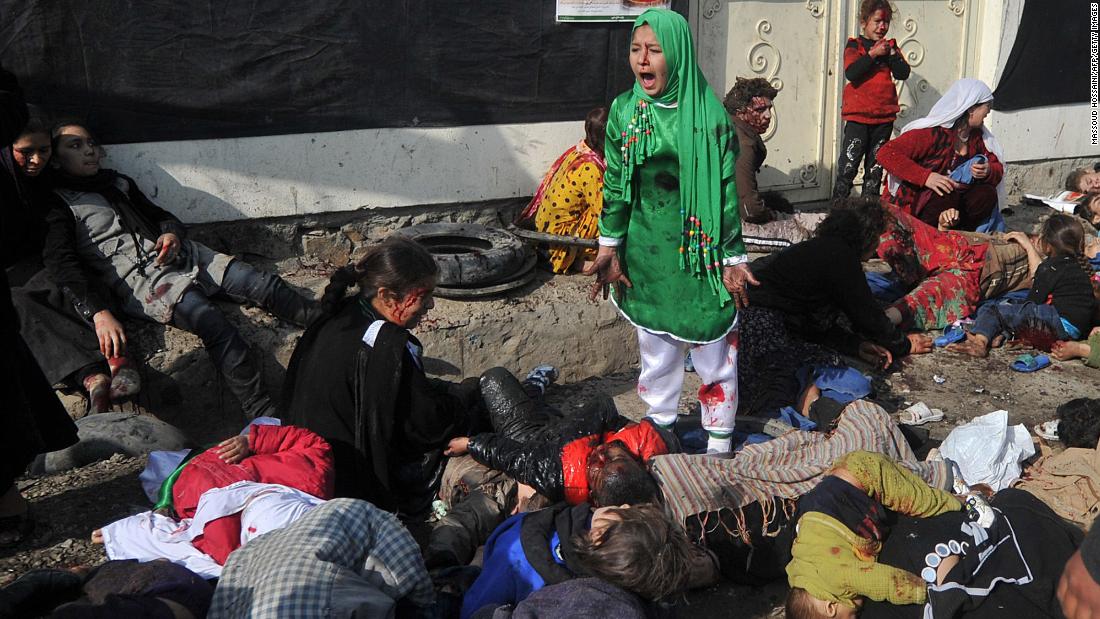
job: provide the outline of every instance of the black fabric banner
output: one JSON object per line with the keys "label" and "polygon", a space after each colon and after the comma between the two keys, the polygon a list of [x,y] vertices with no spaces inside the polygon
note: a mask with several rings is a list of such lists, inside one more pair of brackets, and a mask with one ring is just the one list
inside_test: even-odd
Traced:
{"label": "black fabric banner", "polygon": [[[0,0],[0,62],[20,77],[31,102],[45,107],[52,116],[74,116],[88,122],[108,143],[234,137],[375,128],[580,120],[590,108],[607,103],[632,82],[627,60],[630,27],[628,23],[555,23],[555,0],[268,0],[262,1],[134,0]],[[688,0],[678,0],[676,9],[685,12]]]}
{"label": "black fabric banner", "polygon": [[1089,102],[1089,0],[1025,0],[1021,20],[1012,49],[994,95],[993,109],[1003,111],[1085,102]]}

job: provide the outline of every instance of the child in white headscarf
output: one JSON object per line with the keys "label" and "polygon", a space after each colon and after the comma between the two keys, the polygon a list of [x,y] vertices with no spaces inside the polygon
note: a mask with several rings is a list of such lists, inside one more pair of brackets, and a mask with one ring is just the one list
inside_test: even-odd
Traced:
{"label": "child in white headscarf", "polygon": [[882,198],[929,224],[940,228],[987,232],[1004,231],[1004,221],[999,209],[1004,206],[1003,153],[1000,144],[984,124],[993,95],[988,86],[979,80],[966,78],[956,81],[924,117],[906,125],[899,136],[883,145],[878,154],[878,161],[888,173],[888,182]]}

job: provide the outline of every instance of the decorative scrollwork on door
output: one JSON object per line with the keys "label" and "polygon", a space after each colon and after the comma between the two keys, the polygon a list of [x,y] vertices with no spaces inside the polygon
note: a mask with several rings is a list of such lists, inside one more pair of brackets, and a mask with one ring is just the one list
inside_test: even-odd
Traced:
{"label": "decorative scrollwork on door", "polygon": [[[765,78],[778,92],[783,89],[785,83],[777,76],[782,62],[782,55],[780,51],[772,42],[769,36],[772,30],[772,24],[764,18],[756,24],[757,41],[748,48],[747,56],[750,69],[758,75]],[[778,124],[778,115],[773,107],[772,114],[772,121],[767,131],[762,134],[761,138],[766,141],[776,132]]]}
{"label": "decorative scrollwork on door", "polygon": [[[918,29],[918,24],[914,18],[907,16],[902,25],[905,35],[897,44],[899,50],[911,68],[920,66],[925,58],[925,47],[916,37]],[[898,118],[904,118],[908,117],[912,109],[919,105],[919,93],[927,92],[930,86],[926,80],[920,78],[915,87],[908,87],[907,81],[895,80],[895,85],[898,93],[899,109]]]}
{"label": "decorative scrollwork on door", "polygon": [[821,18],[825,10],[822,0],[806,0],[805,6],[806,8],[814,18]]}
{"label": "decorative scrollwork on door", "polygon": [[707,19],[712,19],[721,11],[722,5],[722,0],[712,0],[706,4],[706,5],[703,9],[703,16]]}
{"label": "decorative scrollwork on door", "polygon": [[927,80],[921,79],[917,81],[915,88],[909,89],[913,103],[912,105],[906,102],[902,98],[902,89],[905,86],[899,87],[899,107],[898,118],[906,118],[914,107],[919,103],[919,99],[916,93],[926,93],[931,86]]}
{"label": "decorative scrollwork on door", "polygon": [[916,34],[918,29],[918,25],[915,19],[908,17],[903,22],[903,30],[907,33],[897,44],[899,50],[903,55],[907,63],[912,67],[918,66],[922,63],[925,56],[925,49],[922,43],[916,39]]}
{"label": "decorative scrollwork on door", "polygon": [[955,15],[960,17],[964,14],[965,10],[965,5],[963,0],[948,0],[947,4],[950,11]]}
{"label": "decorative scrollwork on door", "polygon": [[812,163],[809,163],[802,166],[799,171],[799,178],[804,185],[816,185],[818,173],[818,166]]}

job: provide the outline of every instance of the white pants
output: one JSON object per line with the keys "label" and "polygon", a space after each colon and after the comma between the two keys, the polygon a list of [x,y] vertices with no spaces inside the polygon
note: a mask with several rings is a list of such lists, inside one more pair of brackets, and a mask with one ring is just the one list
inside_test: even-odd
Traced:
{"label": "white pants", "polygon": [[648,405],[647,415],[656,423],[667,426],[675,423],[678,412],[678,405],[683,385],[685,356],[690,348],[694,368],[704,383],[699,392],[703,428],[710,432],[725,434],[733,432],[738,399],[737,368],[738,331],[734,329],[721,340],[701,345],[687,343],[667,335],[657,334],[638,327],[641,371],[637,389],[639,397]]}

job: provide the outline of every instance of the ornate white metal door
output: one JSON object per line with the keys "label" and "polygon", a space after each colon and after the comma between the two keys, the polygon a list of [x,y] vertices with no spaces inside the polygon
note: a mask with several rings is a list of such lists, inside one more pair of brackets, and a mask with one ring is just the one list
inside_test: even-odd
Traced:
{"label": "ornate white metal door", "polygon": [[[907,123],[924,115],[954,81],[964,76],[973,63],[970,55],[977,46],[971,44],[971,23],[974,2],[963,0],[893,0],[896,10],[888,36],[896,40],[912,70],[910,77],[904,82],[896,82],[901,110],[895,125],[895,134]],[[854,36],[858,17],[858,1],[850,4],[848,21],[851,25],[845,36]]]}
{"label": "ornate white metal door", "polygon": [[[762,189],[783,191],[793,202],[827,200],[831,193],[841,125],[840,112],[841,92],[844,86],[842,50],[847,38],[858,33],[858,0],[703,0],[693,5],[700,65],[715,92],[722,98],[738,77],[766,77],[779,91],[775,103],[772,127],[764,137],[769,154],[759,179]],[[924,114],[953,81],[973,65],[967,54],[978,47],[972,44],[974,0],[893,0],[896,10],[888,37],[895,38],[913,69],[909,80],[898,85],[902,110],[895,129]]]}

